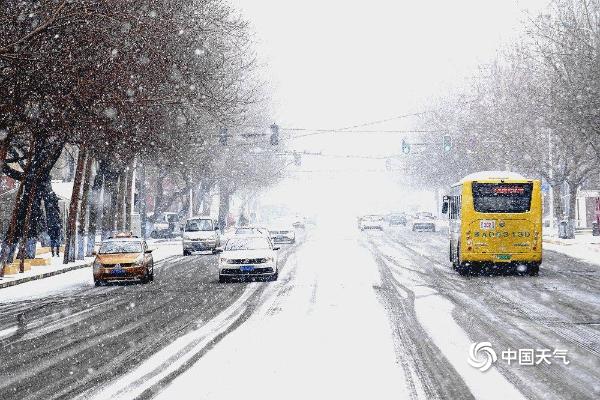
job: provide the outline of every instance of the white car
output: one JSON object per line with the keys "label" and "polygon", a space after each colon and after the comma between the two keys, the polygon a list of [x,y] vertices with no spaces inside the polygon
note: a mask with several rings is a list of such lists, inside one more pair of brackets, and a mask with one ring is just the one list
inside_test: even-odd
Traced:
{"label": "white car", "polygon": [[367,229],[370,229],[383,230],[384,220],[384,218],[380,216],[370,215],[369,216],[365,216],[360,219],[359,223],[359,227],[361,231],[363,231]]}
{"label": "white car", "polygon": [[277,256],[277,251],[280,247],[274,247],[271,241],[266,236],[249,236],[242,235],[235,236],[228,240],[224,248],[216,251],[221,253],[219,260],[219,282],[223,283],[227,282],[233,278],[266,278],[271,281],[275,281],[278,277]]}
{"label": "white car", "polygon": [[198,216],[200,217],[192,217],[187,219],[183,227],[182,238],[183,236],[183,255],[185,256],[193,254],[194,252],[207,251],[216,252],[216,248],[220,246],[220,235],[217,224],[209,217]]}
{"label": "white car", "polygon": [[296,239],[295,230],[293,226],[289,225],[279,226],[269,229],[269,235],[273,243],[285,243],[294,244]]}

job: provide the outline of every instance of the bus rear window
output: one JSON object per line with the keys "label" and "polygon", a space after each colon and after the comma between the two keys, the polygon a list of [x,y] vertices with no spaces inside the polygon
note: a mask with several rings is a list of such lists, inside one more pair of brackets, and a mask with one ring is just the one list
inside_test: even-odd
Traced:
{"label": "bus rear window", "polygon": [[533,183],[516,183],[512,184],[506,183],[495,184],[489,183],[478,183],[474,182],[472,187],[473,191],[473,198],[475,211],[485,213],[521,213],[530,211]]}

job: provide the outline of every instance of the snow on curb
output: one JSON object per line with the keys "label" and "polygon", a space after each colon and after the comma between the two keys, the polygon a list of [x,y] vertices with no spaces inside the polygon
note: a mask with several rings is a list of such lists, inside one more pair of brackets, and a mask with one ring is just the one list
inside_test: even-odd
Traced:
{"label": "snow on curb", "polygon": [[32,281],[50,277],[62,274],[76,270],[84,268],[89,267],[93,264],[93,258],[92,260],[88,260],[82,263],[64,267],[57,270],[46,272],[39,274],[27,276],[19,278],[14,278],[7,276],[1,279],[11,279],[3,283],[0,279],[0,289],[1,289],[21,284]]}

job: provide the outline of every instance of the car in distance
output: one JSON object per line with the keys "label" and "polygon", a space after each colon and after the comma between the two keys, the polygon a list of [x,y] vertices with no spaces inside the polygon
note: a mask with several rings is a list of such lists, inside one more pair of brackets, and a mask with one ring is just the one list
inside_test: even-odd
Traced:
{"label": "car in distance", "polygon": [[269,237],[269,233],[268,229],[263,227],[249,226],[245,226],[241,227],[237,227],[234,232],[234,235],[242,235],[259,236],[261,235]]}
{"label": "car in distance", "polygon": [[431,213],[425,212],[418,212],[415,216],[411,223],[411,227],[412,231],[424,231],[435,232],[436,228],[435,217]]}
{"label": "car in distance", "polygon": [[233,278],[261,278],[273,281],[277,280],[278,276],[277,257],[277,251],[280,247],[274,247],[271,241],[266,237],[262,235],[258,236],[249,236],[242,235],[238,236],[234,236],[227,241],[224,248],[216,250],[220,253],[219,262],[219,282],[224,283],[229,281]]}
{"label": "car in distance", "polygon": [[361,231],[368,230],[383,230],[384,220],[383,216],[375,215],[368,215],[360,218],[359,223],[359,227]]}
{"label": "car in distance", "polygon": [[153,281],[154,276],[152,250],[148,249],[147,244],[143,239],[131,236],[119,235],[119,236],[105,240],[101,244],[98,251],[93,253],[96,257],[93,266],[93,278],[96,286],[109,281],[130,281],[137,280],[143,283]]}
{"label": "car in distance", "polygon": [[407,224],[407,219],[405,215],[401,214],[392,214],[388,216],[388,222],[389,226],[401,226],[399,225],[406,226]]}
{"label": "car in distance", "polygon": [[269,235],[273,243],[285,243],[294,244],[296,239],[295,233],[295,229],[291,226],[283,225],[285,226],[277,226],[273,228],[269,229]]}
{"label": "car in distance", "polygon": [[207,251],[215,252],[216,248],[220,246],[220,235],[217,224],[213,221],[211,217],[205,216],[194,217],[188,218],[183,226],[182,238],[183,246],[183,255],[186,256],[193,254],[194,252]]}
{"label": "car in distance", "polygon": [[165,212],[157,218],[153,225],[150,235],[151,238],[171,238],[180,234],[180,218],[178,213],[172,212]]}

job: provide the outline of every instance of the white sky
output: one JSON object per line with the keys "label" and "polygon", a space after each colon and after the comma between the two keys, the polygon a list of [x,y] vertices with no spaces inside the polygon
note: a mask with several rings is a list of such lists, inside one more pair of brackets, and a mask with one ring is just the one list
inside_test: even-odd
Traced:
{"label": "white sky", "polygon": [[[333,0],[232,0],[252,26],[258,41],[258,53],[270,67],[267,74],[273,81],[275,106],[277,123],[282,127],[338,128],[426,109],[428,100],[444,94],[474,75],[478,65],[492,59],[498,49],[520,33],[520,21],[525,18],[523,11],[538,12],[548,0],[460,0],[400,1],[372,0],[368,2]],[[398,154],[402,135],[348,135],[334,134],[287,141],[288,148],[339,154],[385,155]],[[285,182],[271,195],[289,202],[309,188],[347,193],[353,192],[345,182],[332,186],[331,174],[320,175],[302,173],[309,178]],[[346,160],[304,157],[303,169],[384,169],[384,161]],[[392,190],[374,191],[381,197],[390,198],[391,204],[401,195],[388,173],[354,172],[351,181],[379,188],[386,187]],[[406,119],[371,128],[392,129],[411,129],[411,119]],[[367,208],[372,200],[367,196],[354,204],[357,209]]]}

